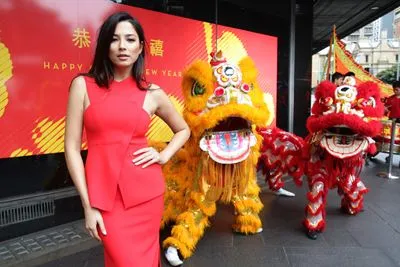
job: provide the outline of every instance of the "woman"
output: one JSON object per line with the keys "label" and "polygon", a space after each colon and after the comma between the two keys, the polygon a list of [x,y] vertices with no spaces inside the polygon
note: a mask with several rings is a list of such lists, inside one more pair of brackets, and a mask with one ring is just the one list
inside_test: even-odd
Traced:
{"label": "woman", "polygon": [[[172,156],[187,140],[190,134],[188,126],[174,108],[167,96],[157,85],[147,83],[144,76],[145,56],[145,39],[143,30],[139,22],[126,12],[119,12],[107,18],[100,29],[93,64],[88,74],[76,77],[71,84],[67,110],[65,144],[65,152],[68,169],[81,198],[84,211],[86,227],[91,235],[104,244],[105,267],[159,266],[159,228],[162,214],[164,186],[160,164],[166,163]],[[175,134],[173,138],[166,148],[159,152],[147,145],[145,134],[153,114],[157,115],[166,122]],[[88,154],[85,167],[80,153],[83,127],[85,127],[88,145]]]}

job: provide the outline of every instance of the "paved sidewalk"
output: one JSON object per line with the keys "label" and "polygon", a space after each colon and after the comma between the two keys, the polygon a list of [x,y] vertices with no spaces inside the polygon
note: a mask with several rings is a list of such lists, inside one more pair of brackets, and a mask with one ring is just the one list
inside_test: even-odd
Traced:
{"label": "paved sidewalk", "polygon": [[76,221],[71,223],[51,228],[45,230],[20,237],[2,242],[0,242],[0,267],[17,266],[33,266],[54,260],[98,246],[98,242],[95,241],[88,235],[83,226],[83,221]]}
{"label": "paved sidewalk", "polygon": [[[212,225],[198,245],[195,255],[185,262],[184,266],[189,267],[224,267],[299,266],[353,266],[372,267],[400,266],[400,180],[388,180],[375,176],[380,171],[385,171],[387,167],[384,163],[385,154],[381,153],[370,165],[366,166],[362,174],[363,180],[370,190],[365,199],[365,211],[356,216],[343,215],[339,210],[340,200],[335,191],[329,192],[327,204],[327,230],[316,240],[311,240],[306,237],[301,226],[306,200],[306,186],[298,188],[291,181],[287,183],[286,188],[296,193],[294,198],[279,197],[272,194],[267,190],[262,192],[261,197],[265,207],[261,214],[265,230],[260,234],[252,236],[244,236],[231,233],[231,228],[233,209],[229,206],[220,205],[216,217],[212,219]],[[54,260],[38,266],[43,267],[103,267],[103,255],[101,247],[89,241],[90,245],[74,245],[70,242],[68,246],[69,252],[80,252],[63,257],[61,253],[51,256]],[[400,174],[397,156],[393,170],[394,174]],[[35,262],[27,262],[14,266],[35,266]],[[161,233],[163,239],[168,235],[169,228]],[[165,261],[162,256],[162,266],[169,266]],[[82,232],[78,233],[82,236],[86,234]],[[5,266],[0,260],[0,266]],[[75,229],[79,228],[75,222]]]}

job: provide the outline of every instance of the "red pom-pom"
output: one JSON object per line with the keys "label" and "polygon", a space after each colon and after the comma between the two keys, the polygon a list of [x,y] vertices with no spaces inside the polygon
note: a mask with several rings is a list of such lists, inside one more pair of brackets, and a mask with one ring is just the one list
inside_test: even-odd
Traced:
{"label": "red pom-pom", "polygon": [[241,87],[241,89],[243,92],[248,93],[250,90],[250,86],[247,84],[243,84]]}
{"label": "red pom-pom", "polygon": [[220,97],[224,95],[225,91],[226,90],[222,87],[217,87],[214,91],[214,95],[218,97]]}
{"label": "red pom-pom", "polygon": [[368,147],[367,153],[371,155],[375,155],[377,151],[376,145],[374,144],[370,144]]}

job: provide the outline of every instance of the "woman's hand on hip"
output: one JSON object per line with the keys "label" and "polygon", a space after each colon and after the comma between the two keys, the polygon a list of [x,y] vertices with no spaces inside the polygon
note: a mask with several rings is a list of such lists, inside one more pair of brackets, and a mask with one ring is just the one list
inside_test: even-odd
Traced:
{"label": "woman's hand on hip", "polygon": [[98,233],[98,227],[102,234],[106,236],[106,232],[102,216],[99,210],[95,208],[88,208],[86,209],[85,210],[85,226],[91,236],[96,239],[100,241],[101,241],[101,239]]}
{"label": "woman's hand on hip", "polygon": [[168,160],[163,157],[162,153],[160,153],[155,149],[152,147],[148,147],[137,150],[132,154],[136,157],[132,161],[135,165],[139,165],[143,164],[141,168],[145,168],[150,165],[156,163],[161,164],[165,164]]}

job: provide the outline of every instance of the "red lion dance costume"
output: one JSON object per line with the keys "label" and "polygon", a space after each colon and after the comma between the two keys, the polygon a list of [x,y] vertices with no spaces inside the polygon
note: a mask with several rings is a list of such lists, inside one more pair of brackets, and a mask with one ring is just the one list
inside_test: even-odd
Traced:
{"label": "red lion dance costume", "polygon": [[344,85],[336,88],[334,84],[326,81],[321,83],[316,89],[316,100],[312,107],[312,114],[307,121],[307,127],[310,133],[307,137],[304,151],[307,158],[305,165],[305,173],[308,178],[309,190],[307,197],[309,202],[305,209],[306,217],[304,221],[308,237],[316,239],[319,233],[325,229],[325,206],[328,189],[337,188],[338,193],[341,197],[341,211],[353,215],[361,211],[363,207],[363,196],[368,190],[359,177],[367,153],[372,154],[377,150],[371,137],[380,134],[381,124],[380,119],[383,115],[384,107],[380,100],[380,94],[378,86],[374,83],[368,82],[356,86]]}

